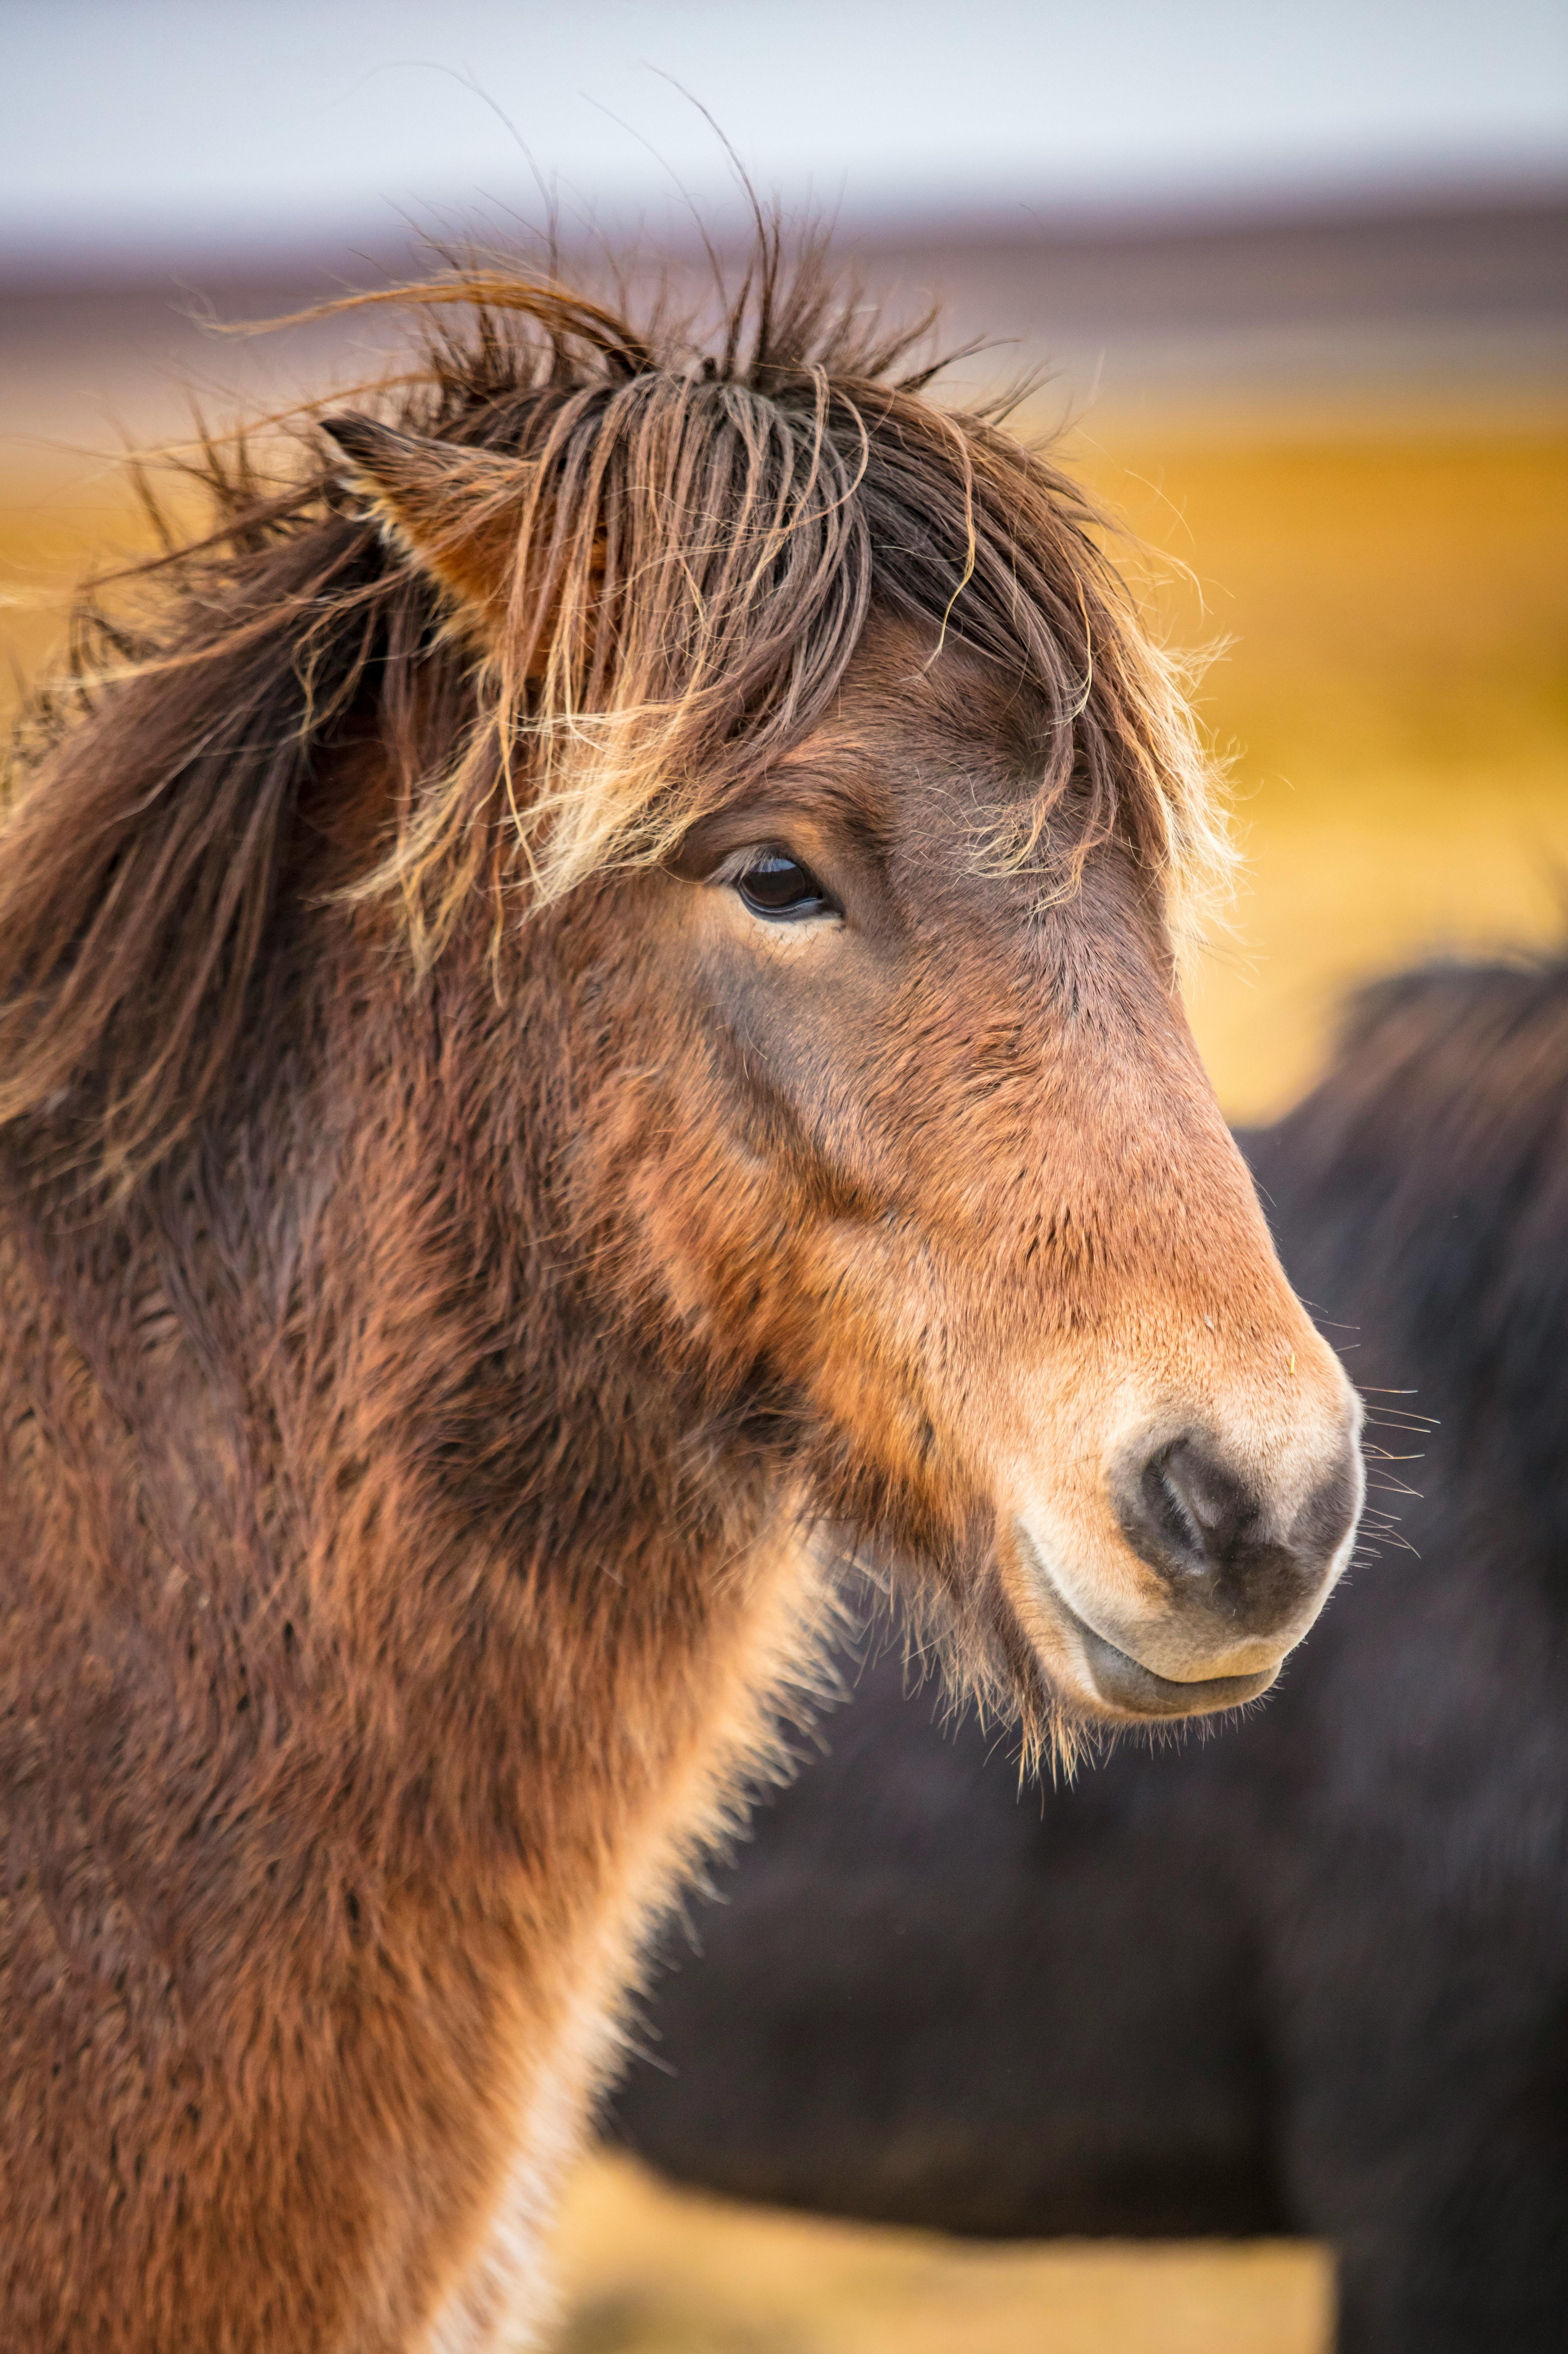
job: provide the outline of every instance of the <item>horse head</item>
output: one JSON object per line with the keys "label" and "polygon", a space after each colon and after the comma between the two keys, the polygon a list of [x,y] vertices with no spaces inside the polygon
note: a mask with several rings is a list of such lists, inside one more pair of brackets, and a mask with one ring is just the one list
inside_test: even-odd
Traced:
{"label": "horse head", "polygon": [[546,406],[499,445],[472,450],[348,416],[327,424],[385,538],[435,583],[488,679],[497,736],[470,756],[486,793],[506,766],[534,891],[521,953],[559,960],[575,1106],[566,1191],[624,1323],[730,1437],[764,1455],[810,1523],[925,1593],[970,1677],[1021,1702],[1036,1730],[1224,1709],[1265,1691],[1346,1563],[1362,1490],[1353,1391],[1283,1277],[1249,1178],[1224,1128],[1181,1012],[1171,903],[1216,849],[1215,820],[1180,697],[1059,476],[981,425],[961,432],[908,395],[849,395],[806,373],[757,391],[627,368],[625,381],[571,411]]}

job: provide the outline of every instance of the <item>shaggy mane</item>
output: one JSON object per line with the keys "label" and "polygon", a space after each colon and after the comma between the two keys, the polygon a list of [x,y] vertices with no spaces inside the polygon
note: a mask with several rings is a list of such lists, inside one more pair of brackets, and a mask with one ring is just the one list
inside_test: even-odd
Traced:
{"label": "shaggy mane", "polygon": [[[818,249],[789,269],[770,232],[711,334],[655,302],[643,324],[557,285],[478,266],[334,307],[395,303],[421,322],[416,360],[367,396],[376,418],[471,461],[488,456],[505,545],[506,638],[481,654],[429,573],[366,513],[313,408],[183,464],[210,502],[209,527],[116,578],[141,599],[137,628],[112,623],[87,595],[74,616],[72,676],[33,709],[0,822],[0,1123],[75,1107],[78,1156],[122,1182],[187,1128],[238,1041],[305,808],[345,745],[378,744],[393,786],[386,824],[351,889],[399,906],[415,958],[432,959],[476,890],[490,895],[496,925],[609,867],[662,859],[696,816],[800,738],[828,708],[873,608],[927,623],[1033,688],[1047,713],[1037,790],[999,842],[1003,857],[1048,861],[1068,889],[1092,845],[1117,832],[1183,909],[1225,868],[1230,851],[1174,663],[1151,643],[1095,537],[1100,521],[1068,479],[1003,430],[1004,405],[955,413],[926,397],[935,369],[909,367],[921,331],[895,333],[831,278]],[[1072,824],[1050,830],[1071,785]]]}

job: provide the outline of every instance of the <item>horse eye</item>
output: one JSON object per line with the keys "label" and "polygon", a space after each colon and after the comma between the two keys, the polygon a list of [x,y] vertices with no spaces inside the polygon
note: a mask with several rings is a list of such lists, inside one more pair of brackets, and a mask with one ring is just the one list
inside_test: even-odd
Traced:
{"label": "horse eye", "polygon": [[781,850],[765,849],[758,853],[736,880],[735,886],[750,911],[763,917],[790,919],[822,913],[833,905],[825,888],[808,867]]}

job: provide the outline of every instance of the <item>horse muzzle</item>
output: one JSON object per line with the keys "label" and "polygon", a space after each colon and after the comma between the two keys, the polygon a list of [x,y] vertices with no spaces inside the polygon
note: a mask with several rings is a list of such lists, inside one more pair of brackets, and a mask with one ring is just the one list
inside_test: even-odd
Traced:
{"label": "horse muzzle", "polygon": [[1025,1511],[1014,1522],[1014,1540],[1030,1606],[1025,1612],[1053,1681],[1069,1706],[1118,1720],[1163,1718],[1224,1710],[1256,1698],[1274,1681],[1284,1658],[1310,1627],[1348,1558],[1362,1494],[1361,1464],[1352,1426],[1289,1502],[1242,1472],[1201,1429],[1143,1435],[1118,1448],[1102,1493],[1109,1525],[1089,1548],[1054,1538],[1046,1513]]}

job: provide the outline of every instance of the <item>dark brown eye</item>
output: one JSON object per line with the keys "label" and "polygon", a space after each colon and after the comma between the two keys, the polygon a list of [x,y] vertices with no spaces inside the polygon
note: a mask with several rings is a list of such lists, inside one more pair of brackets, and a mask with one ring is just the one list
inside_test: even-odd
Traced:
{"label": "dark brown eye", "polygon": [[809,868],[782,850],[768,848],[758,851],[734,885],[750,911],[766,918],[789,920],[829,912],[834,905],[825,888]]}

